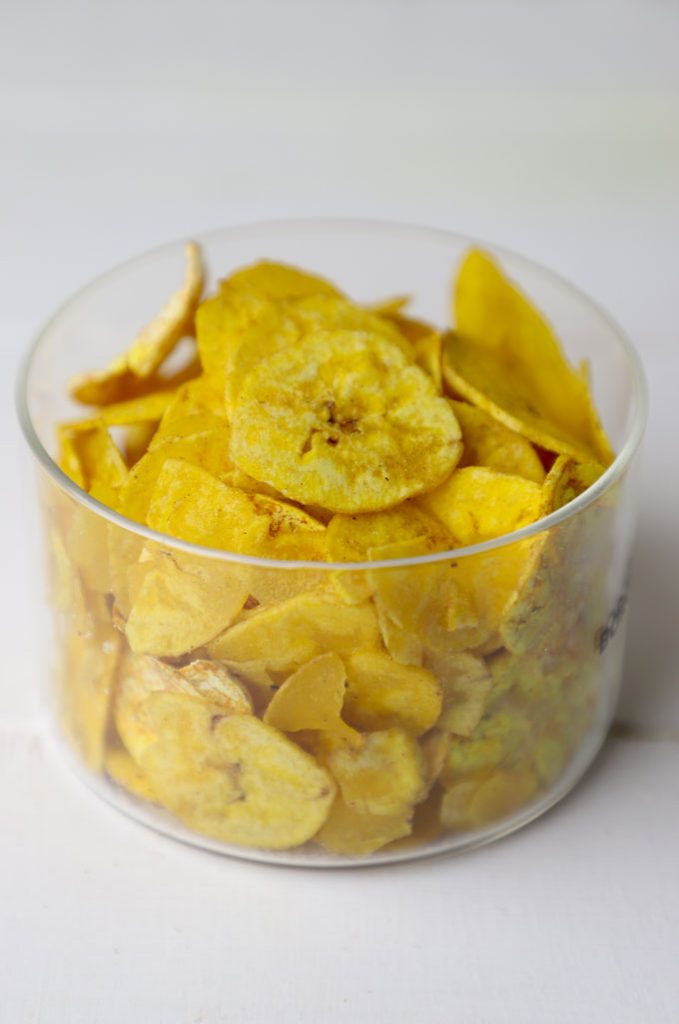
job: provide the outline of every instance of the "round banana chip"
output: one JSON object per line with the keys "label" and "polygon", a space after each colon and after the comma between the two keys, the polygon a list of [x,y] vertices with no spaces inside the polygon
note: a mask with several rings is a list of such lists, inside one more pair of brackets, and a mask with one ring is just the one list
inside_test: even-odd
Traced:
{"label": "round banana chip", "polygon": [[291,348],[263,361],[247,378],[234,409],[231,446],[232,458],[245,472],[273,486],[292,499],[340,512],[368,512],[390,507],[408,497],[434,488],[447,477],[461,455],[460,429],[448,402],[437,396],[430,379],[393,344],[379,336],[357,331],[318,331]]}
{"label": "round banana chip", "polygon": [[144,710],[158,739],[141,755],[141,766],[159,800],[194,830],[225,842],[258,848],[283,849],[303,844],[317,832],[328,816],[337,789],[330,777],[315,759],[271,727],[250,715],[236,714],[224,715],[219,707],[183,693],[152,693],[144,703]]}

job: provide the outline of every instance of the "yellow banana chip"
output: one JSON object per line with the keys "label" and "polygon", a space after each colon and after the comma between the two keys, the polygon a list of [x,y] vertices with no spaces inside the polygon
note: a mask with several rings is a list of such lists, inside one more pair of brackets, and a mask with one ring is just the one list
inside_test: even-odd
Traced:
{"label": "yellow banana chip", "polygon": [[63,660],[60,666],[59,690],[62,718],[66,733],[88,767],[95,771],[101,770],[104,756],[105,740],[121,646],[121,637],[108,622],[93,622],[87,633],[79,633],[70,628],[66,631],[62,650]]}
{"label": "yellow banana chip", "polygon": [[233,413],[231,450],[234,460],[245,472],[274,486],[290,498],[340,512],[365,512],[387,508],[412,495],[437,486],[453,468],[461,452],[459,428],[452,411],[420,369],[410,364],[397,347],[380,337],[339,330],[335,333],[319,332],[304,339],[294,347],[265,360],[248,375]]}
{"label": "yellow banana chip", "polygon": [[171,459],[165,462],[156,482],[147,515],[147,522],[152,528],[190,542],[231,551],[273,557],[322,557],[324,553],[323,535],[326,528],[300,509],[274,499],[228,486],[203,469],[178,460]]}
{"label": "yellow banana chip", "polygon": [[454,786],[461,777],[479,772],[488,772],[517,760],[524,751],[527,743],[531,743],[530,726],[525,718],[509,711],[498,711],[491,716],[482,719],[473,734],[468,738],[452,737],[445,766],[441,774],[441,780],[446,788]]}
{"label": "yellow banana chip", "polygon": [[423,658],[423,642],[421,637],[417,634],[407,630],[397,624],[378,598],[375,603],[381,636],[385,647],[390,656],[399,664],[421,666]]}
{"label": "yellow banana chip", "polygon": [[137,654],[149,654],[161,657],[178,657],[207,643],[231,623],[242,608],[248,596],[247,588],[230,572],[228,566],[211,566],[207,569],[203,562],[177,553],[164,552],[150,560],[149,567],[143,566],[143,579],[131,607],[125,629],[130,648]]}
{"label": "yellow banana chip", "polygon": [[[511,599],[506,605],[501,631],[503,640],[510,650],[520,653],[543,645],[550,633],[566,636],[578,617],[589,593],[595,589],[597,571],[605,545],[609,543],[610,508],[603,502],[592,505],[577,516],[538,535],[531,543],[530,555],[517,581]],[[546,515],[567,503],[593,483],[604,469],[596,462],[577,465],[566,457],[560,457],[554,464],[544,483],[541,512]]]}
{"label": "yellow banana chip", "polygon": [[[444,652],[458,651],[477,646],[485,640],[488,634],[466,592],[460,588],[455,577],[457,571],[446,559],[431,563],[369,570],[368,576],[385,637],[384,623],[393,624],[402,632],[396,640],[402,651],[417,651],[416,642],[418,639],[423,648]],[[414,538],[370,549],[370,556],[375,560],[410,558],[429,553],[429,542],[427,538]]]}
{"label": "yellow banana chip", "polygon": [[117,507],[122,514],[139,523],[146,524],[148,511],[158,478],[167,460],[179,460],[199,467],[217,477],[228,474],[233,467],[230,455],[230,435],[225,420],[221,427],[194,434],[163,439],[162,443],[152,447],[133,467],[120,490]]}
{"label": "yellow banana chip", "polygon": [[484,661],[468,653],[448,654],[442,655],[430,650],[425,659],[426,667],[437,677],[442,689],[442,709],[437,728],[459,736],[468,737],[474,733],[484,714],[492,689],[492,677]]}
{"label": "yellow banana chip", "polygon": [[398,816],[411,813],[414,805],[425,795],[426,781],[424,758],[416,741],[406,732],[397,728],[369,733],[360,748],[348,744],[336,745],[326,753],[324,761],[339,785],[343,800],[350,808],[363,814]]}
{"label": "yellow banana chip", "polygon": [[344,713],[346,720],[357,728],[363,730],[379,730],[399,727],[417,736],[427,732],[438,720],[441,710],[441,686],[433,674],[423,668],[399,664],[380,650],[369,650],[345,656],[348,683]]}
{"label": "yellow banana chip", "polygon": [[298,732],[302,730],[321,730],[351,739],[353,737],[360,738],[341,718],[347,682],[346,671],[341,658],[332,651],[311,660],[291,675],[274,695],[263,717],[264,721],[284,732]]}
{"label": "yellow banana chip", "polygon": [[481,409],[463,402],[451,401],[454,411],[462,430],[463,454],[458,467],[479,466],[527,479],[539,484],[545,479],[545,472],[539,457],[529,440],[514,431],[509,429]]}
{"label": "yellow banana chip", "polygon": [[163,416],[153,440],[152,446],[156,447],[166,440],[198,434],[223,428],[226,415],[223,391],[217,388],[211,378],[204,374],[187,382],[174,391],[172,398],[164,411]]}
{"label": "yellow banana chip", "polygon": [[274,729],[250,715],[221,716],[219,708],[184,694],[154,693],[145,700],[145,711],[158,738],[141,756],[141,765],[160,801],[196,831],[228,843],[259,848],[286,849],[300,845],[311,839],[327,819],[335,794],[335,786],[327,773],[312,757]]}
{"label": "yellow banana chip", "polygon": [[107,775],[111,780],[134,796],[149,802],[155,802],[155,796],[150,784],[138,765],[124,747],[116,743],[107,749],[104,761],[104,768]]}
{"label": "yellow banana chip", "polygon": [[263,661],[270,672],[292,672],[313,658],[330,651],[342,655],[377,646],[379,642],[379,633],[375,611],[371,605],[349,606],[333,603],[313,594],[302,594],[275,606],[254,611],[244,620],[234,625],[210,644],[209,649],[213,657],[234,662]]}
{"label": "yellow banana chip", "polygon": [[196,316],[197,342],[204,370],[215,386],[225,397],[226,408],[229,413],[249,371],[268,356],[295,343],[300,335],[299,327],[284,311],[281,305],[271,301],[262,293],[235,289],[224,283],[218,295],[201,304]]}
{"label": "yellow banana chip", "polygon": [[252,712],[252,704],[247,692],[225,667],[217,663],[198,659],[180,668],[176,668],[149,656],[128,655],[124,660],[120,673],[114,708],[114,719],[117,731],[127,750],[138,761],[146,748],[156,740],[152,725],[145,717],[143,712],[144,700],[155,691],[183,693],[198,697],[220,708],[223,714],[248,714]]}
{"label": "yellow banana chip", "polygon": [[59,430],[61,446],[60,466],[81,488],[90,492],[97,491],[96,496],[106,504],[115,504],[117,492],[125,482],[127,475],[127,468],[120,452],[110,436],[103,420],[95,419],[61,425]]}
{"label": "yellow banana chip", "polygon": [[171,352],[182,337],[192,333],[194,315],[203,288],[204,278],[200,249],[194,242],[186,245],[186,275],[183,285],[168,301],[158,314],[137,336],[126,353],[118,357],[103,371],[81,374],[73,378],[70,384],[70,393],[77,400],[85,404],[106,405],[127,397],[126,392],[133,390],[135,380],[149,378]]}
{"label": "yellow banana chip", "polygon": [[340,292],[328,281],[316,275],[285,264],[268,261],[261,261],[237,271],[220,283],[220,287],[227,287],[236,291],[257,292],[272,300],[299,298],[316,295],[342,296]]}
{"label": "yellow banana chip", "polygon": [[130,425],[124,428],[122,450],[127,468],[132,468],[142,457],[146,452],[156,433],[158,425],[154,420]]}
{"label": "yellow banana chip", "polygon": [[409,360],[413,358],[413,349],[407,337],[394,323],[390,317],[385,317],[373,310],[358,306],[342,296],[314,295],[287,303],[284,309],[296,324],[302,336],[323,331],[333,332],[342,331],[359,332],[381,337],[397,346]]}
{"label": "yellow banana chip", "polygon": [[534,773],[528,770],[517,771],[497,771],[489,777],[465,779],[449,789],[444,795],[440,813],[442,822],[446,828],[458,830],[467,830],[480,827],[502,819],[525,805],[537,791],[538,781]]}
{"label": "yellow banana chip", "polygon": [[339,795],[333,803],[329,816],[315,838],[323,847],[331,852],[349,856],[365,856],[376,851],[391,842],[410,834],[412,826],[412,811],[409,809],[397,815],[368,814],[357,810],[347,805]]}
{"label": "yellow banana chip", "polygon": [[420,499],[425,509],[439,519],[460,545],[469,545],[510,533],[533,522],[540,516],[541,488],[532,481],[485,468],[471,466],[454,471],[442,486]]}
{"label": "yellow banana chip", "polygon": [[123,426],[153,422],[159,422],[168,408],[176,398],[175,390],[170,387],[164,390],[152,392],[148,394],[104,406],[99,413],[102,422],[109,426]]}
{"label": "yellow banana chip", "polygon": [[444,356],[444,378],[453,390],[542,447],[582,459],[606,457],[598,449],[600,439],[592,429],[592,404],[586,384],[581,376],[568,362],[552,329],[540,314],[505,276],[491,258],[478,250],[472,250],[465,259],[458,276],[455,298],[455,319],[459,334],[447,337]]}
{"label": "yellow banana chip", "polygon": [[[393,509],[360,515],[335,515],[329,520],[326,537],[328,558],[332,561],[364,561],[381,556],[374,554],[385,546],[402,541],[418,541],[418,554],[444,550],[451,546],[451,539],[443,526],[413,501],[407,501]],[[340,591],[350,600],[366,600],[374,590],[375,582],[365,570],[350,570],[337,573],[335,580]],[[399,556],[391,553],[384,557],[390,558]]]}

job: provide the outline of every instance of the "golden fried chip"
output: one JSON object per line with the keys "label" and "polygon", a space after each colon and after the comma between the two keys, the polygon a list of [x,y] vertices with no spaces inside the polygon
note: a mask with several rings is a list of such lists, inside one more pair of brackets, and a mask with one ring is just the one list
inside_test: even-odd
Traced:
{"label": "golden fried chip", "polygon": [[148,780],[135,761],[123,746],[117,743],[108,748],[105,755],[103,767],[107,775],[114,783],[140,799],[150,802],[155,802],[155,796]]}
{"label": "golden fried chip", "polygon": [[221,716],[218,707],[184,694],[154,693],[143,704],[157,739],[141,756],[141,766],[162,803],[181,818],[188,827],[223,842],[259,848],[285,849],[304,844],[318,831],[327,817],[335,795],[335,787],[330,777],[312,757],[274,729],[250,715]]}
{"label": "golden fried chip", "polygon": [[442,655],[430,650],[425,657],[425,666],[437,677],[442,689],[442,710],[438,725],[439,729],[464,737],[471,736],[481,721],[489,699],[492,687],[492,678],[484,660],[468,653],[447,654]]}
{"label": "golden fried chip", "polygon": [[86,633],[77,632],[68,626],[62,648],[63,658],[59,668],[59,695],[65,731],[88,767],[99,772],[103,762],[105,737],[109,721],[110,708],[121,647],[121,637],[108,622],[93,622]]}
{"label": "golden fried chip", "polygon": [[168,439],[188,436],[222,428],[226,416],[223,389],[219,389],[211,378],[204,374],[194,379],[188,381],[174,392],[173,398],[165,410],[152,445],[156,447]]}
{"label": "golden fried chip", "polygon": [[113,360],[104,371],[79,374],[72,379],[69,387],[71,395],[81,403],[94,405],[107,405],[130,396],[136,380],[145,380],[151,376],[184,336],[192,333],[194,315],[203,287],[204,278],[200,249],[194,242],[186,245],[186,273],[183,285],[168,301],[155,318],[137,335],[127,352]]}
{"label": "golden fried chip", "polygon": [[210,641],[232,622],[243,606],[248,596],[248,591],[227,565],[214,566],[178,553],[165,552],[149,559],[148,566],[142,564],[143,576],[130,610],[125,629],[130,648],[137,654],[149,654],[161,657],[177,657]]}
{"label": "golden fried chip", "polygon": [[122,443],[122,450],[126,465],[130,469],[139,461],[146,452],[156,432],[158,424],[153,421],[143,423],[131,424],[125,428]]}
{"label": "golden fried chip", "polygon": [[425,509],[438,518],[461,545],[470,545],[515,531],[533,522],[539,517],[541,494],[540,487],[532,481],[485,468],[470,466],[453,472],[443,485],[420,499]]}
{"label": "golden fried chip", "polygon": [[316,275],[285,264],[268,261],[261,261],[237,271],[220,283],[220,287],[235,291],[258,292],[267,298],[275,301],[283,299],[300,298],[319,294],[340,297],[341,293],[328,281]]}
{"label": "golden fried chip", "polygon": [[333,332],[342,331],[359,332],[381,337],[397,346],[410,361],[413,357],[413,350],[410,342],[403,332],[399,330],[390,317],[385,317],[368,308],[360,306],[341,296],[315,295],[289,302],[285,306],[287,314],[294,320],[302,337],[322,331]]}
{"label": "golden fried chip", "polygon": [[152,724],[145,717],[143,710],[144,702],[150,694],[157,691],[183,693],[200,698],[219,708],[223,714],[248,714],[252,712],[252,703],[243,685],[221,664],[198,659],[180,668],[176,668],[147,655],[127,655],[121,668],[114,707],[114,719],[117,731],[127,750],[138,761],[145,749],[156,740]]}
{"label": "golden fried chip", "polygon": [[[606,547],[611,543],[610,526],[611,509],[606,502],[597,502],[570,519],[539,534],[531,542],[530,554],[517,580],[511,600],[507,603],[500,631],[504,642],[511,651],[521,653],[545,644],[550,636],[561,638],[568,635],[590,597],[594,600],[601,591],[600,567]],[[542,514],[547,515],[585,489],[603,470],[596,462],[577,466],[565,456],[556,460],[543,485]]]}
{"label": "golden fried chip", "polygon": [[370,814],[361,812],[347,805],[341,797],[337,795],[325,824],[314,838],[328,851],[349,856],[365,856],[374,852],[392,841],[409,835],[411,828],[412,811],[408,809],[397,815]]}
{"label": "golden fried chip", "polygon": [[498,711],[481,721],[471,736],[467,738],[452,736],[445,766],[441,774],[441,781],[446,788],[454,786],[461,777],[478,772],[487,772],[515,761],[532,742],[531,727],[527,720],[515,711]]}
{"label": "golden fried chip", "polygon": [[422,752],[424,757],[426,768],[426,783],[428,792],[437,781],[446,763],[451,741],[449,733],[435,729],[427,734],[420,742]]}
{"label": "golden fried chip", "polygon": [[365,308],[371,313],[378,316],[393,319],[405,309],[411,301],[410,295],[395,295],[395,296],[367,304]]}
{"label": "golden fried chip", "polygon": [[160,421],[168,407],[172,404],[176,397],[175,389],[168,388],[163,390],[108,405],[101,409],[99,414],[102,421],[108,426],[123,426]]}
{"label": "golden fried chip", "polygon": [[440,332],[432,330],[425,336],[413,342],[413,351],[416,364],[422,368],[431,379],[434,384],[437,394],[442,394],[443,390],[442,367],[442,336]]}
{"label": "golden fried chip", "polygon": [[562,457],[556,460],[549,474],[545,489],[546,500],[543,514],[545,515],[569,503],[593,485],[605,471],[603,466],[597,462],[577,463],[573,460],[566,457]]}
{"label": "golden fried chip", "polygon": [[376,599],[375,603],[381,636],[385,647],[390,656],[399,664],[421,666],[423,658],[423,642],[420,636],[403,628],[395,622],[380,600]]}
{"label": "golden fried chip", "polygon": [[459,428],[451,410],[419,368],[409,364],[401,352],[385,339],[356,332],[319,332],[304,339],[294,347],[264,361],[249,374],[233,414],[231,451],[235,462],[247,473],[271,484],[288,497],[340,512],[365,512],[389,507],[442,481],[453,468],[461,452]]}
{"label": "golden fried chip", "polygon": [[230,438],[228,426],[225,421],[219,428],[185,436],[171,437],[150,449],[131,470],[124,485],[120,491],[117,507],[122,514],[139,523],[146,524],[148,511],[158,478],[167,460],[177,460],[197,466],[216,477],[226,475],[233,467],[230,455]]}
{"label": "golden fried chip", "polygon": [[251,369],[268,356],[295,343],[301,333],[296,323],[287,316],[280,304],[273,303],[261,293],[235,289],[224,283],[218,295],[202,303],[196,315],[197,342],[204,370],[215,386],[225,397],[225,407],[229,414],[245,379]]}
{"label": "golden fried chip", "polygon": [[336,745],[325,754],[324,761],[339,785],[343,800],[350,808],[364,814],[399,816],[409,813],[416,802],[424,797],[426,790],[424,758],[416,741],[406,732],[397,728],[369,733],[360,747],[344,744]]}
{"label": "golden fried chip", "polygon": [[545,472],[539,457],[529,440],[514,431],[509,429],[482,410],[466,403],[451,400],[454,411],[462,430],[463,452],[459,467],[478,466],[521,477],[541,484],[545,477]]}
{"label": "golden fried chip", "polygon": [[[451,547],[451,539],[443,526],[413,501],[407,501],[393,509],[360,515],[335,515],[329,521],[326,535],[328,558],[333,561],[368,561],[384,546],[403,541],[418,541],[418,555]],[[350,600],[366,600],[374,590],[374,582],[366,570],[347,570],[336,573],[335,581],[341,593]],[[400,557],[390,553],[385,558]]]}
{"label": "golden fried chip", "polygon": [[322,730],[349,739],[360,738],[341,718],[347,682],[346,671],[341,658],[332,651],[312,659],[291,675],[274,695],[266,710],[263,720],[283,732],[298,732],[302,730]]}
{"label": "golden fried chip", "polygon": [[437,722],[441,709],[441,687],[434,675],[424,668],[399,664],[380,650],[368,650],[347,655],[345,660],[348,685],[343,714],[349,723],[362,730],[378,730],[399,727],[417,736],[427,732]]}
{"label": "golden fried chip", "polygon": [[118,491],[126,481],[127,471],[122,455],[110,436],[103,421],[95,419],[74,423],[64,424],[59,431],[61,446],[60,466],[78,485],[92,493],[106,504],[114,505]]}
{"label": "golden fried chip", "polygon": [[371,604],[348,606],[330,602],[319,595],[302,593],[280,604],[254,611],[214,640],[209,646],[211,656],[231,662],[263,661],[268,671],[290,673],[315,657],[328,652],[335,652],[341,656],[379,645],[379,635],[376,614]]}
{"label": "golden fried chip", "polygon": [[545,319],[506,277],[491,258],[479,250],[471,250],[459,271],[455,297],[455,318],[459,335],[447,337],[444,359],[444,376],[452,389],[544,448],[584,459],[601,457],[598,438],[592,427],[592,404],[584,378],[569,364],[553,331]]}
{"label": "golden fried chip", "polygon": [[[446,652],[462,650],[479,645],[487,637],[487,628],[480,623],[478,615],[467,594],[456,584],[455,571],[447,560],[429,563],[405,565],[369,570],[368,577],[381,623],[385,623],[385,616],[404,633],[397,640],[405,649],[417,650],[415,644],[418,637],[423,648]],[[377,561],[412,558],[429,553],[429,539],[420,537],[369,549],[371,558]]]}
{"label": "golden fried chip", "polygon": [[537,779],[534,773],[526,769],[514,771],[498,770],[489,777],[469,778],[457,783],[446,792],[442,801],[440,814],[443,825],[447,828],[463,831],[481,827],[500,820],[518,810],[532,798],[537,789]]}
{"label": "golden fried chip", "polygon": [[152,528],[190,542],[235,552],[282,558],[322,558],[324,553],[324,526],[296,507],[262,495],[245,492],[222,483],[214,476],[200,468],[178,460],[166,461],[157,479],[147,514],[147,522]]}

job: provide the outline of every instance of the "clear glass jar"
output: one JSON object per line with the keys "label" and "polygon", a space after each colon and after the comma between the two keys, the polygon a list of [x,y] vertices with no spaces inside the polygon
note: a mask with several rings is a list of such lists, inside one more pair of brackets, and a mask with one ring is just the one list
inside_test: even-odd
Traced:
{"label": "clear glass jar", "polygon": [[[572,361],[589,360],[598,409],[619,456],[588,491],[547,518],[508,536],[469,548],[384,562],[358,563],[277,562],[189,545],[127,520],[75,486],[53,462],[57,423],[82,414],[66,396],[70,374],[109,362],[166,296],[167,284],[181,273],[183,244],[173,242],[101,276],[63,305],[37,339],[19,379],[19,417],[39,468],[39,490],[46,542],[53,635],[49,701],[71,760],[87,783],[117,808],[167,834],[209,849],[255,860],[318,866],[395,861],[472,847],[510,833],[554,805],[581,777],[604,741],[616,704],[622,664],[635,499],[634,457],[644,429],[647,396],[638,358],[624,335],[594,303],[555,275],[512,253],[486,246],[552,321]],[[456,263],[472,242],[447,232],[381,223],[331,221],[261,224],[199,236],[211,270],[221,274],[259,258],[278,259],[320,272],[363,303],[402,293],[414,296],[413,314],[440,324],[448,320],[445,302]],[[320,730],[312,692],[307,687],[306,728],[292,732],[274,698],[289,677],[318,657],[321,667],[307,685],[342,693],[334,725]]]}

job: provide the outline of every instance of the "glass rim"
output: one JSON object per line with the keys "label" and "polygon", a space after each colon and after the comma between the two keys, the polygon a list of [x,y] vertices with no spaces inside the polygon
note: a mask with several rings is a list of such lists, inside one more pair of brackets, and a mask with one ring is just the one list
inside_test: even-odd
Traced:
{"label": "glass rim", "polygon": [[[88,281],[64,300],[34,336],[20,363],[16,384],[16,409],[23,435],[38,463],[63,491],[94,514],[141,538],[197,557],[267,569],[327,572],[409,568],[477,555],[534,537],[573,518],[612,488],[626,470],[642,440],[648,413],[648,389],[639,354],[628,335],[598,302],[557,272],[507,247],[443,228],[377,219],[328,217],[262,220],[203,231],[155,246],[116,264]],[[191,543],[153,529],[128,518],[91,496],[67,476],[51,456],[38,435],[28,407],[28,387],[34,360],[58,320],[87,293],[139,262],[184,244],[190,238],[206,242],[219,236],[253,236],[277,231],[290,231],[365,230],[387,234],[427,235],[471,247],[479,247],[523,264],[529,269],[550,279],[589,307],[611,331],[624,353],[631,370],[633,385],[631,425],[618,454],[598,480],[572,501],[546,516],[515,531],[478,543],[429,554],[371,561],[337,562],[265,558]]]}

